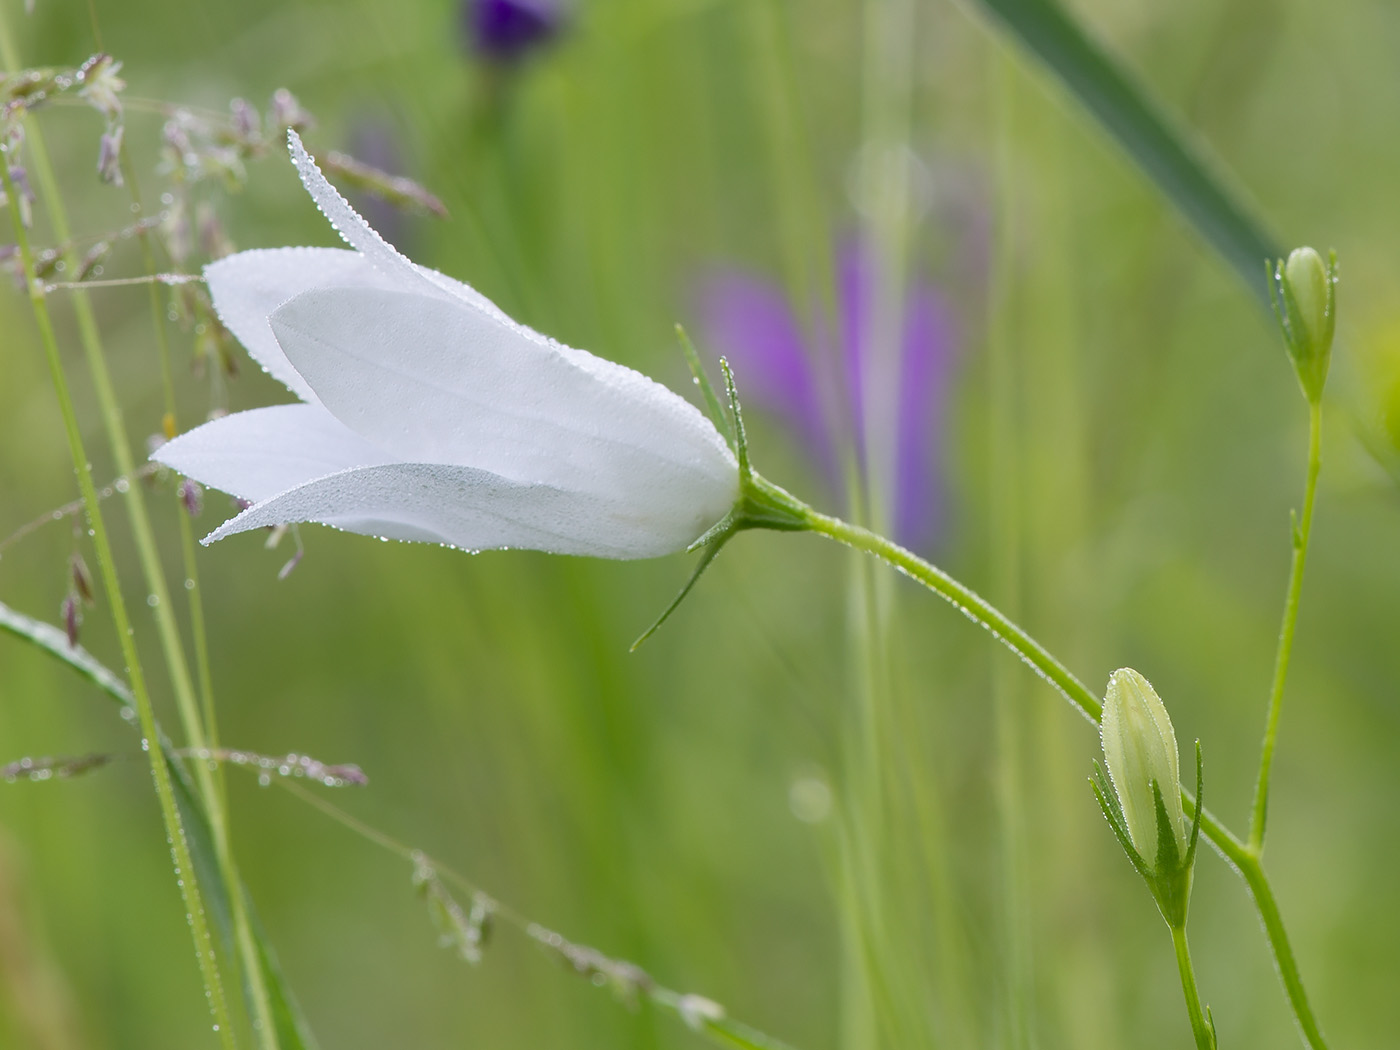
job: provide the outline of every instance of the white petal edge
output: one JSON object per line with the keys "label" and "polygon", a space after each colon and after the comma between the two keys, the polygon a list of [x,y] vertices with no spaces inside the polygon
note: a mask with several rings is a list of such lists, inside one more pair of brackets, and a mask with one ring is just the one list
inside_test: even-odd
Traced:
{"label": "white petal edge", "polygon": [[318,404],[273,406],[242,412],[212,421],[170,441],[156,450],[151,458],[207,486],[256,503],[326,475],[391,461],[387,455],[353,432]]}
{"label": "white petal edge", "polygon": [[443,294],[463,300],[501,320],[508,321],[506,315],[488,299],[473,288],[436,271],[416,265],[386,241],[348,202],[328,180],[305,148],[297,132],[289,128],[288,143],[293,164],[304,186],[319,209],[346,243],[363,255],[372,266],[397,283],[425,294]]}
{"label": "white petal edge", "polygon": [[630,369],[554,343],[459,304],[403,292],[326,290],[309,291],[277,310],[270,322],[286,354],[326,407],[362,436],[406,461],[442,462],[480,468],[520,481],[537,482],[633,502],[641,514],[696,517],[712,522],[728,511],[738,494],[737,465],[723,438],[697,408],[667,388]]}
{"label": "white petal edge", "polygon": [[311,521],[362,534],[406,541],[435,542],[472,551],[509,548],[533,549],[551,553],[621,559],[655,557],[685,549],[700,533],[669,531],[630,516],[630,508],[587,494],[544,485],[515,482],[479,469],[439,464],[401,463],[349,470],[312,481],[257,504],[220,526],[201,542],[209,544],[237,533],[268,526]]}

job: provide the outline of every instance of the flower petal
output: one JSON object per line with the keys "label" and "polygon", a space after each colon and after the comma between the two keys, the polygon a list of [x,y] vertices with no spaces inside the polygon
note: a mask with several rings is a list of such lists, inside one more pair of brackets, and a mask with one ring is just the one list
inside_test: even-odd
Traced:
{"label": "flower petal", "polygon": [[282,405],[242,412],[212,421],[162,445],[151,458],[203,484],[256,503],[320,477],[356,467],[387,463],[388,457],[352,431],[319,405]]}
{"label": "flower petal", "polygon": [[312,481],[253,506],[218,528],[202,541],[207,544],[240,532],[286,523],[315,521],[353,532],[393,539],[442,543],[470,550],[521,548],[557,553],[623,559],[653,557],[681,550],[700,535],[709,523],[639,516],[632,505],[546,485],[516,482],[476,468],[439,464],[399,463],[348,470]]}
{"label": "flower petal", "polygon": [[396,285],[425,294],[442,294],[461,299],[510,324],[505,314],[488,299],[472,288],[436,271],[416,265],[400,253],[364,220],[326,178],[303,145],[296,131],[289,128],[288,139],[293,163],[303,184],[319,209],[347,244],[363,255],[366,261]]}
{"label": "flower petal", "polygon": [[280,306],[308,289],[326,287],[361,288],[396,288],[394,280],[369,264],[360,253],[343,249],[294,247],[243,251],[205,266],[205,276],[219,320],[233,333],[262,368],[305,401],[315,402],[315,394],[288,361],[268,325],[268,317]]}
{"label": "flower petal", "polygon": [[637,372],[550,341],[526,328],[500,321],[462,303],[399,292],[331,290],[307,291],[274,313],[271,324],[288,357],[328,409],[362,436],[406,461],[440,462],[480,468],[518,481],[536,482],[633,502],[643,516],[680,507],[716,522],[730,509],[737,494],[737,466],[723,438],[693,404]]}

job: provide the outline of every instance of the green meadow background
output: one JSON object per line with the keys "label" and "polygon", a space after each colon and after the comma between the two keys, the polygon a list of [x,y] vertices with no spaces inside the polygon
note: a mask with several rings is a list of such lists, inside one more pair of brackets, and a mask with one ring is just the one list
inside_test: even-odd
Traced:
{"label": "green meadow background", "polygon": [[[199,552],[222,740],[230,746],[360,764],[370,785],[318,792],[404,842],[427,850],[530,918],[695,993],[801,1050],[903,1046],[1179,1049],[1191,1040],[1165,928],[1100,817],[1085,779],[1098,746],[1095,730],[973,625],[905,580],[890,581],[889,686],[876,757],[885,789],[878,806],[854,807],[863,651],[853,630],[854,557],[814,537],[750,532],[732,543],[670,622],[635,655],[627,647],[686,579],[688,558],[622,563],[389,544],[309,525],[302,564],[279,582],[291,546],[244,535]],[[1237,828],[1246,824],[1289,553],[1289,510],[1300,502],[1307,415],[1273,323],[1254,297],[1056,86],[962,5],[914,2],[908,143],[926,176],[927,208],[909,229],[913,272],[956,304],[957,354],[943,419],[944,524],[928,554],[1021,619],[1095,689],[1123,664],[1147,674],[1172,712],[1179,741],[1203,741],[1209,806]],[[888,0],[578,0],[557,45],[504,76],[464,49],[456,4],[397,0],[43,0],[2,3],[25,64],[76,65],[99,46],[123,61],[128,96],[225,107],[287,86],[318,119],[311,147],[349,149],[375,129],[395,144],[394,164],[442,198],[452,218],[404,217],[394,236],[416,260],[473,283],[521,321],[689,391],[672,324],[696,324],[699,280],[732,265],[776,283],[860,226],[851,173],[871,127],[865,21]],[[1391,472],[1400,448],[1400,233],[1400,9],[1388,1],[1082,0],[1071,8],[1209,144],[1284,243],[1336,247],[1343,269],[1320,498],[1275,772],[1267,864],[1324,1030],[1344,1050],[1392,1045],[1400,1020],[1400,759],[1400,496]],[[503,926],[475,968],[440,948],[407,866],[282,791],[229,771],[238,864],[321,1047],[701,1047],[675,1016],[618,1003]],[[70,781],[0,784],[0,1047],[179,1048],[215,1045],[147,768],[134,759]],[[1190,921],[1198,976],[1225,1048],[1300,1046],[1244,885],[1203,848]],[[0,537],[77,496],[73,473],[27,301],[7,284],[0,288]],[[135,749],[112,704],[60,663],[7,635],[0,639],[0,758]],[[275,150],[220,211],[237,247],[337,243]],[[93,292],[133,437],[161,429],[160,377],[145,290]],[[99,117],[78,107],[39,114],[79,232],[126,223],[128,197],[94,177]],[[0,555],[0,602],[56,622],[74,537],[70,521],[45,527]],[[752,408],[751,446],[762,473],[825,508],[846,506],[780,418]],[[177,724],[117,496],[107,509],[160,716]],[[115,476],[69,314],[58,300],[59,335],[98,483]],[[127,141],[146,195],[156,194],[160,118],[128,108]],[[864,954],[850,950],[847,871],[854,849],[879,920]],[[227,395],[234,410],[287,400],[287,393],[245,360]],[[197,421],[212,403],[178,336],[176,379],[183,419]],[[182,578],[173,495],[150,499],[171,580]],[[836,805],[816,824],[794,816],[792,784],[829,783]],[[87,612],[83,644],[121,669],[103,606]],[[989,301],[999,306],[1009,371],[988,370]],[[207,533],[231,508],[212,491],[195,528]],[[109,262],[108,275],[141,271],[130,247]]]}

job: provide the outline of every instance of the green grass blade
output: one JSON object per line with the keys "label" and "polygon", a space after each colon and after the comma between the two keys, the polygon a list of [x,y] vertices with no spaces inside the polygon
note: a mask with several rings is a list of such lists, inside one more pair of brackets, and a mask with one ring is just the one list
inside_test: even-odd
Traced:
{"label": "green grass blade", "polygon": [[92,681],[110,696],[124,704],[133,703],[132,694],[124,681],[115,673],[103,665],[83,647],[70,645],[63,629],[24,615],[0,602],[0,629],[30,642],[66,663]]}
{"label": "green grass blade", "polygon": [[[174,795],[191,858],[219,946],[226,958],[233,958],[232,912],[228,889],[217,856],[207,817],[184,765],[171,755],[170,742],[160,733]],[[0,630],[29,641],[94,682],[103,692],[124,705],[133,700],[125,681],[80,646],[70,646],[65,632],[59,627],[29,617],[0,602]],[[245,887],[240,885],[264,981],[271,998],[278,1045],[282,1050],[315,1050],[317,1045],[287,984],[255,913]]]}
{"label": "green grass blade", "polygon": [[1266,307],[1269,303],[1261,262],[1283,255],[1274,235],[1260,221],[1205,146],[1181,126],[1123,64],[1088,34],[1057,0],[974,0],[1054,73],[1076,99],[1158,187],[1206,241],[1221,255]]}
{"label": "green grass blade", "polygon": [[272,948],[254,909],[251,899],[244,888],[244,905],[271,1006],[278,1046],[283,1050],[318,1050],[318,1045],[299,1005],[287,984]]}

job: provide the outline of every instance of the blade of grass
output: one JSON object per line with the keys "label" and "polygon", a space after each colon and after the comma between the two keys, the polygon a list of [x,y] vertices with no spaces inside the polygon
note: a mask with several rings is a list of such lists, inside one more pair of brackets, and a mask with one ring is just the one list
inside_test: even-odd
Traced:
{"label": "blade of grass", "polygon": [[[165,755],[175,802],[179,812],[191,861],[224,956],[231,957],[233,941],[231,918],[233,911],[227,885],[218,863],[210,826],[185,767],[172,756],[170,742],[158,729],[157,736]],[[283,975],[240,878],[238,887],[267,997],[278,1046],[286,1050],[315,1050],[317,1043]],[[80,646],[69,646],[65,632],[59,627],[28,617],[0,602],[0,629],[30,642],[82,674],[125,708],[133,702],[131,691],[122,679]]]}
{"label": "blade of grass", "polygon": [[17,612],[0,602],[0,629],[30,642],[68,664],[122,704],[129,705],[134,701],[130,690],[121,678],[102,664],[83,647],[69,644],[66,633],[63,629]]}
{"label": "blade of grass", "polygon": [[1243,194],[1206,146],[1175,119],[1149,89],[1121,61],[1095,40],[1057,0],[971,0],[975,7],[989,15],[1058,78],[1079,105],[1085,109],[1228,264],[1265,307],[1268,299],[1261,261],[1282,255],[1276,237],[1257,216]]}

